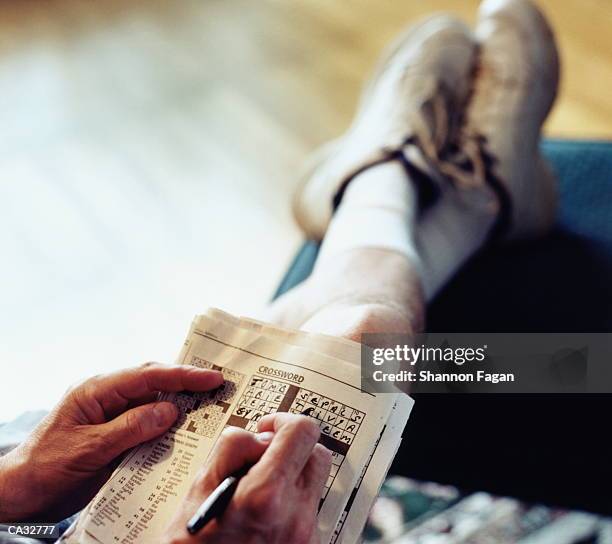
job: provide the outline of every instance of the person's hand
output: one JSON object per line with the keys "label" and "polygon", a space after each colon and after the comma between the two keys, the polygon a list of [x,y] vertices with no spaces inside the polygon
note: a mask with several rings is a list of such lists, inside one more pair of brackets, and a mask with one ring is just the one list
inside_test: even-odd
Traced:
{"label": "person's hand", "polygon": [[[258,427],[258,435],[236,428],[227,428],[218,441],[206,465],[196,479],[161,541],[176,544],[234,544],[238,542],[253,544],[320,544],[316,517],[323,489],[331,468],[331,452],[317,442],[320,435],[319,427],[307,417],[280,413],[261,418]],[[187,523],[201,504],[223,479],[245,466],[256,463],[240,481],[231,502],[221,518],[212,521],[193,537],[186,530]]]}
{"label": "person's hand", "polygon": [[206,370],[187,365],[165,365],[148,363],[139,367],[94,377],[70,389],[60,402],[38,426],[24,443],[0,460],[0,521],[55,521],[75,512],[84,507],[108,478],[122,453],[135,446],[161,435],[172,426],[178,415],[177,407],[171,402],[155,402],[159,392],[206,391],[219,387],[223,382],[223,376],[219,371]]}

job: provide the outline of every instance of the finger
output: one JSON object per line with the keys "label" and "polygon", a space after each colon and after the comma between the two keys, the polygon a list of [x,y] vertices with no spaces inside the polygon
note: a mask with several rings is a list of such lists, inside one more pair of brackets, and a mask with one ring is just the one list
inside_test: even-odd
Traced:
{"label": "finger", "polygon": [[178,417],[178,409],[172,402],[157,402],[136,407],[129,410],[107,423],[93,426],[98,434],[102,439],[103,446],[101,453],[108,463],[127,450],[133,447],[159,436],[169,429]]}
{"label": "finger", "polygon": [[145,395],[145,396],[133,399],[130,399],[127,405],[126,409],[136,407],[142,405],[151,403],[159,400],[160,392],[153,392]]}
{"label": "finger", "polygon": [[259,432],[273,431],[276,418],[281,416],[284,413],[272,413],[274,414],[269,414],[262,417],[257,423],[257,428]]}
{"label": "finger", "polygon": [[205,466],[196,479],[189,495],[189,499],[201,501],[207,496],[228,476],[241,469],[246,465],[255,463],[260,459],[272,440],[273,433],[269,432],[255,434],[236,427],[227,427],[220,436]]}
{"label": "finger", "polygon": [[316,444],[311,455],[308,460],[302,473],[304,489],[306,493],[307,501],[316,509],[322,496],[324,487],[329,476],[332,464],[332,455],[330,451],[321,444]]}
{"label": "finger", "polygon": [[221,372],[214,370],[203,369],[189,365],[164,365],[156,363],[148,363],[141,366],[96,377],[88,380],[73,392],[81,397],[80,405],[89,410],[87,415],[92,422],[97,422],[101,417],[105,420],[115,416],[127,408],[130,401],[139,399],[158,392],[176,392],[185,390],[198,392],[211,390],[220,386],[224,381]]}
{"label": "finger", "polygon": [[263,417],[258,428],[262,432],[272,431],[275,435],[269,447],[264,454],[260,462],[253,468],[253,472],[257,471],[258,477],[264,480],[276,480],[283,477],[290,481],[295,481],[300,475],[313,450],[320,436],[319,426],[311,419],[304,416],[285,413],[277,413],[270,417]]}
{"label": "finger", "polygon": [[322,541],[321,532],[318,526],[316,526],[312,534],[310,539],[309,544],[321,544]]}
{"label": "finger", "polygon": [[97,386],[100,391],[117,391],[120,395],[128,399],[140,398],[152,392],[207,391],[219,387],[223,382],[223,374],[219,371],[199,368],[189,365],[164,365],[156,363],[148,363],[141,366],[111,374],[99,379]]}

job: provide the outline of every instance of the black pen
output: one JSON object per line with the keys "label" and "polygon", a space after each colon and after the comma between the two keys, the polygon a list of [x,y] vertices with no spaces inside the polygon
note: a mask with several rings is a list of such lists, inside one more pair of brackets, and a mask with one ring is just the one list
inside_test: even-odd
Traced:
{"label": "black pen", "polygon": [[230,502],[234,494],[240,480],[248,471],[252,465],[247,465],[242,469],[230,476],[224,479],[202,503],[196,512],[187,523],[187,530],[191,535],[195,534],[207,525],[211,520],[222,516]]}

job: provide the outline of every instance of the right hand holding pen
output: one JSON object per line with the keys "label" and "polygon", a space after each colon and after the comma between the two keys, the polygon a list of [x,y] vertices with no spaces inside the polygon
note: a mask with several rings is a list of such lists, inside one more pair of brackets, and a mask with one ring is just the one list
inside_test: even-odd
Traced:
{"label": "right hand holding pen", "polygon": [[[259,434],[254,434],[238,428],[228,428],[223,432],[214,449],[207,465],[197,477],[169,527],[162,541],[180,544],[204,543],[227,544],[231,543],[274,544],[319,544],[317,521],[318,506],[331,466],[331,453],[323,446],[317,443],[320,433],[317,425],[307,417],[281,413],[263,417],[258,426]],[[230,504],[221,518],[211,522],[194,536],[186,531],[187,522],[207,496],[227,477],[247,464],[255,464],[240,481]]]}

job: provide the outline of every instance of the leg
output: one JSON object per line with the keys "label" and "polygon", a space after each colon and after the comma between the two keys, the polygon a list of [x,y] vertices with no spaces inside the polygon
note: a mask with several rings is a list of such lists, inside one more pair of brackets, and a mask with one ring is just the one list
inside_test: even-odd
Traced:
{"label": "leg", "polygon": [[[476,52],[476,46],[470,31],[463,23],[447,16],[434,16],[412,27],[392,48],[364,92],[356,119],[345,136],[321,150],[294,202],[294,211],[299,224],[310,238],[325,238],[315,270],[307,281],[275,302],[264,317],[280,325],[342,336],[356,340],[365,332],[391,332],[414,333],[423,329],[424,300],[432,295],[434,286],[423,269],[429,262],[420,257],[418,236],[415,232],[418,205],[415,187],[400,159],[406,141],[410,139],[426,142],[428,149],[439,149],[450,138],[457,126],[462,106],[470,94],[470,77]],[[351,180],[332,218],[332,202],[347,179]]]}
{"label": "leg", "polygon": [[449,200],[423,219],[416,229],[417,200],[413,185],[399,162],[389,162],[366,170],[351,182],[329,227],[313,274],[304,284],[287,293],[272,305],[266,318],[280,325],[359,340],[362,333],[391,332],[413,334],[421,331],[424,323],[424,304],[468,257],[482,244],[492,221],[492,215],[464,214],[458,203]]}
{"label": "leg", "polygon": [[303,284],[285,294],[266,311],[265,319],[282,326],[337,336],[359,341],[361,334],[381,332],[414,333],[422,330],[424,309],[419,280],[412,263],[403,255],[386,249],[366,247],[347,250],[335,259],[317,267],[312,276]]}
{"label": "leg", "polygon": [[[538,149],[541,126],[553,103],[558,81],[558,62],[553,35],[541,13],[527,0],[490,0],[481,5],[476,38],[458,22],[448,17],[433,17],[406,34],[365,90],[356,119],[345,136],[326,148],[298,194],[294,207],[299,224],[310,237],[325,237],[318,262],[310,279],[270,307],[268,319],[282,325],[358,339],[363,332],[418,332],[423,328],[424,306],[470,256],[482,246],[492,229],[508,237],[527,237],[545,234],[554,220],[555,182]],[[434,207],[417,218],[417,200],[414,188],[417,174],[436,184],[440,195]],[[349,181],[339,207],[332,217],[332,203]]]}
{"label": "leg", "polygon": [[422,330],[423,306],[417,259],[412,238],[412,228],[416,206],[415,196],[400,164],[392,162],[367,170],[351,182],[326,234],[316,266],[310,278],[302,285],[284,295],[271,307],[267,318],[281,325],[359,340],[362,332],[395,332],[412,333]]}

